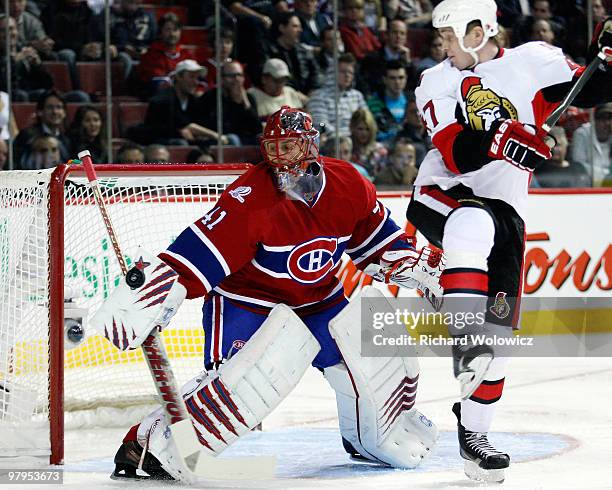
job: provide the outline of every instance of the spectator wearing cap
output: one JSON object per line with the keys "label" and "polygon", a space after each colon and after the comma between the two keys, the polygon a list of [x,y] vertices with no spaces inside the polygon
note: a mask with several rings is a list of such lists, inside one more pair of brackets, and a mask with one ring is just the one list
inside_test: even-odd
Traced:
{"label": "spectator wearing cap", "polygon": [[175,70],[169,74],[173,81],[173,85],[164,89],[150,100],[144,122],[144,135],[137,139],[144,142],[172,145],[182,145],[197,144],[203,140],[217,139],[217,133],[200,124],[202,117],[199,100],[196,96],[199,79],[205,76],[205,69],[194,60],[188,59],[178,63]]}
{"label": "spectator wearing cap", "polygon": [[369,53],[376,51],[381,48],[381,43],[375,35],[364,23],[364,0],[346,0],[344,3],[343,18],[340,23],[339,28],[346,50],[354,55],[359,62]]}
{"label": "spectator wearing cap", "polygon": [[275,58],[282,59],[287,65],[292,76],[289,85],[307,95],[313,90],[320,86],[319,72],[312,53],[301,45],[300,40],[302,29],[300,21],[296,14],[292,12],[285,12],[276,17],[271,29],[271,40],[267,52],[267,58]]}
{"label": "spectator wearing cap", "polygon": [[[222,93],[223,119],[223,133],[233,145],[257,145],[257,136],[261,133],[262,129],[258,116],[254,98],[248,94],[244,85],[245,80],[244,69],[238,61],[228,61],[221,67],[222,83],[221,89]],[[201,98],[200,111],[204,126],[217,128],[217,93],[219,86],[204,93]]]}
{"label": "spectator wearing cap", "polygon": [[294,12],[299,18],[302,28],[302,32],[300,38],[301,43],[308,49],[311,49],[315,54],[319,52],[320,48],[320,40],[321,32],[326,28],[332,26],[332,22],[329,16],[323,12],[317,11],[317,0],[296,0]]}
{"label": "spectator wearing cap", "polygon": [[568,161],[567,157],[568,147],[568,142],[565,131],[562,127],[558,126],[552,128],[549,134],[555,139],[555,145],[552,150],[552,157],[536,168],[535,173],[536,178],[539,185],[546,188],[591,187],[591,180],[585,168],[582,164]]}
{"label": "spectator wearing cap", "polygon": [[265,62],[261,79],[261,87],[252,87],[246,91],[253,97],[259,118],[263,123],[269,115],[275,112],[285,105],[294,108],[303,108],[308,99],[304,94],[287,85],[290,75],[289,69],[284,61],[276,58],[270,58]]}
{"label": "spectator wearing cap", "polygon": [[146,94],[154,94],[160,89],[166,86],[168,73],[172,72],[176,68],[178,63],[184,60],[189,59],[189,55],[179,43],[182,30],[182,26],[178,17],[173,13],[167,13],[159,20],[159,39],[151,44],[146,52],[142,55],[140,63],[138,67],[137,76],[142,88]]}
{"label": "spectator wearing cap", "polygon": [[580,163],[588,170],[592,178],[593,186],[600,186],[605,176],[611,172],[610,161],[610,142],[612,131],[612,101],[608,103],[596,106],[594,114],[594,125],[587,123],[576,129],[573,135],[570,151],[570,160],[575,163]]}
{"label": "spectator wearing cap", "polygon": [[380,82],[380,76],[385,70],[387,63],[391,61],[399,61],[407,71],[411,69],[412,63],[410,49],[406,47],[407,35],[408,30],[404,21],[400,19],[396,19],[390,22],[389,29],[386,36],[384,45],[381,48],[366,55],[361,64],[360,71],[361,76],[359,76],[357,82],[358,86],[363,93],[369,95],[384,88]]}
{"label": "spectator wearing cap", "polygon": [[324,124],[326,133],[331,135],[337,131],[340,136],[346,136],[350,134],[349,125],[352,114],[358,109],[367,107],[365,99],[362,93],[356,89],[352,88],[355,72],[355,57],[349,53],[345,53],[338,58],[338,111],[339,121],[335,121],[334,87],[329,85],[315,91],[312,95],[307,105],[307,110],[311,114],[315,124]]}

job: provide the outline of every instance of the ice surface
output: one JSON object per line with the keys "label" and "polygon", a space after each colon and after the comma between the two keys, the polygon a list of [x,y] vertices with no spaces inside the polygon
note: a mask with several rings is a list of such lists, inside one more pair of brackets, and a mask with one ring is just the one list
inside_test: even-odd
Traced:
{"label": "ice surface", "polygon": [[[491,438],[495,445],[511,454],[512,465],[506,476],[505,488],[612,488],[612,410],[612,359],[554,358],[511,359],[503,397],[499,404]],[[202,482],[199,488],[313,488],[387,489],[442,488],[474,488],[480,485],[465,478],[457,448],[454,415],[449,411],[459,389],[451,375],[451,359],[421,359],[421,374],[417,402],[419,409],[436,422],[441,431],[440,440],[431,457],[416,470],[402,471],[351,462],[342,449],[337,425],[334,394],[318,371],[309,370],[297,389],[264,423],[264,432],[251,434],[224,453],[224,457],[254,454],[276,454],[278,458],[277,479],[265,482]],[[107,478],[113,467],[112,459],[126,429],[70,430],[66,436],[65,485],[83,488],[169,488],[171,485],[116,482]]]}

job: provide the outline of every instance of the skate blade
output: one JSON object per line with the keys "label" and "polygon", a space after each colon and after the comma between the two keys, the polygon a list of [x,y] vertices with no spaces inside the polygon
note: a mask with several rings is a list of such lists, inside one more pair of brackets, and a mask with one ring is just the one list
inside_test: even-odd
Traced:
{"label": "skate blade", "polygon": [[469,366],[469,370],[459,374],[457,378],[460,384],[461,399],[464,400],[468,399],[474,392],[482,382],[493,359],[493,356],[489,354],[484,354],[477,357],[470,362]]}
{"label": "skate blade", "polygon": [[472,461],[464,461],[464,471],[466,475],[469,478],[476,481],[488,483],[503,483],[505,476],[505,469],[483,469],[479,465]]}
{"label": "skate blade", "polygon": [[117,481],[123,481],[136,482],[150,485],[154,483],[160,482],[164,484],[179,484],[179,481],[170,477],[161,477],[151,476],[139,470],[126,471],[116,468],[110,476],[110,479]]}
{"label": "skate blade", "polygon": [[376,461],[363,457],[365,456],[357,455],[352,455],[352,454],[348,456],[350,460],[356,463],[367,465],[376,466],[385,466],[389,467],[389,465],[381,461]]}

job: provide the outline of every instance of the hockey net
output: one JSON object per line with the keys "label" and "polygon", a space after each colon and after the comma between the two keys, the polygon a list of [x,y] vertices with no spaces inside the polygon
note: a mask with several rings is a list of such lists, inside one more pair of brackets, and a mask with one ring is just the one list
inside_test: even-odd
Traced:
{"label": "hockey net", "polygon": [[[0,434],[0,457],[51,457],[52,464],[62,462],[64,420],[67,426],[109,426],[115,420],[123,424],[148,412],[155,403],[155,389],[140,349],[122,353],[88,327],[88,320],[121,279],[121,273],[82,167],[63,165],[51,170],[2,172],[0,176]],[[211,209],[224,189],[246,169],[247,165],[207,165],[160,164],[156,165],[96,165],[103,196],[129,266],[139,243],[154,254],[164,250],[184,228]],[[178,381],[181,385],[203,369],[202,303],[187,300],[162,336]]]}

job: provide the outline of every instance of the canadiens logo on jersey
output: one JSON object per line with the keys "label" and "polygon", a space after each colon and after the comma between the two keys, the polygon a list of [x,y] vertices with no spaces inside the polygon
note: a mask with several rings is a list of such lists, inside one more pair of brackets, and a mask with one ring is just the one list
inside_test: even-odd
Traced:
{"label": "canadiens logo on jersey", "polygon": [[317,282],[333,269],[336,264],[335,256],[338,249],[338,238],[317,238],[296,246],[289,255],[287,261],[287,268],[290,275],[293,279],[299,282],[308,284]]}
{"label": "canadiens logo on jersey", "polygon": [[461,94],[465,104],[469,127],[475,130],[488,130],[493,122],[498,119],[518,119],[518,112],[512,103],[506,98],[499,95],[491,89],[483,87],[482,80],[478,77],[466,77],[461,84]]}

